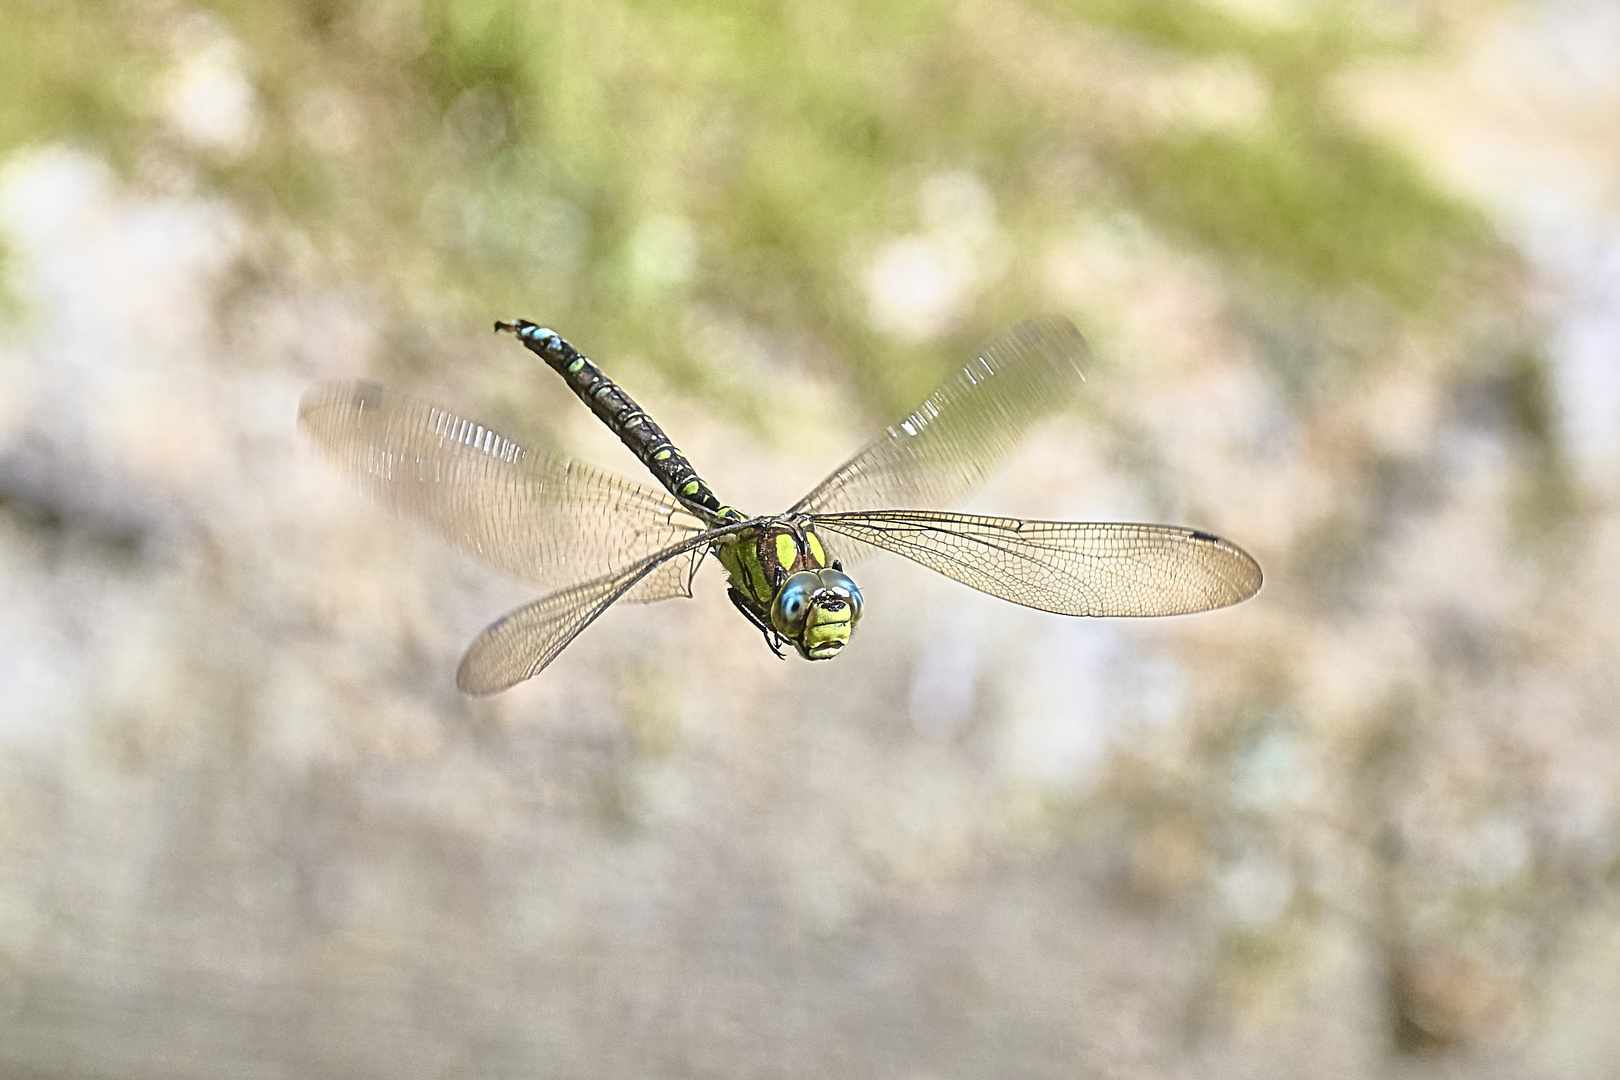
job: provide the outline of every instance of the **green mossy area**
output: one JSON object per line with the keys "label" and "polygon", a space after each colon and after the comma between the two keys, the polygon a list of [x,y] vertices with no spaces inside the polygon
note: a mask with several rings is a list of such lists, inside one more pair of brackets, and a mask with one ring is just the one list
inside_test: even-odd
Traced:
{"label": "green mossy area", "polygon": [[[26,0],[10,4],[0,52],[0,153],[67,140],[107,157],[138,185],[182,172],[257,220],[307,236],[334,275],[358,279],[425,319],[483,321],[493,312],[530,314],[567,328],[602,354],[630,350],[701,390],[709,377],[681,345],[681,329],[694,305],[790,335],[892,412],[938,372],[941,343],[900,344],[870,327],[861,263],[880,242],[918,228],[918,181],[940,170],[969,170],[993,192],[1010,266],[955,323],[953,338],[972,342],[1040,306],[1039,263],[1053,237],[1096,215],[1133,215],[1171,243],[1213,259],[1289,320],[1311,321],[1312,305],[1356,297],[1393,322],[1434,320],[1488,279],[1506,256],[1479,215],[1430,187],[1409,161],[1357,128],[1333,97],[1334,77],[1359,59],[1418,51],[1438,36],[1417,17],[1392,29],[1339,5],[1302,6],[1286,24],[1263,24],[1221,7],[1172,0],[1089,0],[1031,5],[618,3],[491,0],[224,2],[199,6]],[[1213,58],[1242,65],[1266,91],[1259,116],[1237,129],[1145,122],[1109,113],[1107,79],[1139,67],[1169,71]],[[226,152],[177,136],[166,101],[188,58],[222,42],[253,90],[254,129],[245,146]],[[1128,58],[1097,76],[1087,65],[1098,50]]]}

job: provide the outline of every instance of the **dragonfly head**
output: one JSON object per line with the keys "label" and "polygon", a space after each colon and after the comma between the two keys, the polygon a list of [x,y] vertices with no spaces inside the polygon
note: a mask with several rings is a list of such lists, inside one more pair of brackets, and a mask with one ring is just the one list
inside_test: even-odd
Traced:
{"label": "dragonfly head", "polygon": [[791,575],[778,591],[771,605],[771,622],[776,631],[793,643],[803,657],[812,660],[827,659],[837,655],[847,643],[853,628],[860,618],[862,602],[860,591],[848,576],[835,569],[802,570]]}

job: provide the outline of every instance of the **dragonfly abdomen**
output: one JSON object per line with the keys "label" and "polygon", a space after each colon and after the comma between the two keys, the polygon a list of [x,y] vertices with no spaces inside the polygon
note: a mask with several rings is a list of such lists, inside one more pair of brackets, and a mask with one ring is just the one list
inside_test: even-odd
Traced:
{"label": "dragonfly abdomen", "polygon": [[570,388],[676,498],[716,523],[743,521],[744,514],[720,502],[690,463],[652,418],[626,393],[587,358],[555,332],[524,319],[511,322],[495,322],[495,329],[513,332],[526,347],[540,357],[567,382]]}

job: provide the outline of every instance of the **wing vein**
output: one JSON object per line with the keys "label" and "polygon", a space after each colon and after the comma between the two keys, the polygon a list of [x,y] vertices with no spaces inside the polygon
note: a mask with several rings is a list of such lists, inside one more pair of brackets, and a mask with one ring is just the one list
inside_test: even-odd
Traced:
{"label": "wing vein", "polygon": [[1249,555],[1227,541],[1191,529],[1148,524],[1051,522],[927,511],[867,511],[817,516],[817,526],[877,548],[894,552],[969,586],[1024,606],[1070,615],[1147,616],[1190,613],[1230,605],[1252,596],[1262,584],[1259,567]]}

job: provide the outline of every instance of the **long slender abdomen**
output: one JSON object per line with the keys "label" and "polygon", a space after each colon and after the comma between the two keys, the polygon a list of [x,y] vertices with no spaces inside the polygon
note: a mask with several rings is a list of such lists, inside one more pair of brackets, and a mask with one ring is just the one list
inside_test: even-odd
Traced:
{"label": "long slender abdomen", "polygon": [[675,497],[690,508],[716,523],[746,519],[738,510],[722,504],[664,432],[638,404],[594,364],[553,331],[525,320],[495,323],[495,330],[513,332],[523,344],[563,377],[573,391]]}

